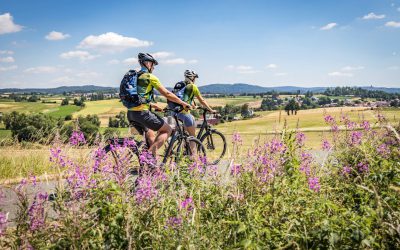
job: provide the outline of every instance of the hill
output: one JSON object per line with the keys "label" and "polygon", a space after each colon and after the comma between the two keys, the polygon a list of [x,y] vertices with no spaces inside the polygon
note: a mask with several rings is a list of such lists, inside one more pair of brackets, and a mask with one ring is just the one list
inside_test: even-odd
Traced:
{"label": "hill", "polygon": [[68,93],[87,93],[96,92],[111,93],[115,93],[118,91],[116,88],[110,87],[106,87],[91,85],[85,85],[83,86],[64,86],[53,88],[28,88],[24,89],[16,88],[10,88],[0,89],[0,93],[32,93],[53,94],[61,94],[65,92]]}

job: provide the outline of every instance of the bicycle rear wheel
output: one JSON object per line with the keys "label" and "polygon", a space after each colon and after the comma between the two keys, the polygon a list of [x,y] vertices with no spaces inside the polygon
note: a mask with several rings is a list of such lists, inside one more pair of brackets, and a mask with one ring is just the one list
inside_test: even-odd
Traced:
{"label": "bicycle rear wheel", "polygon": [[[186,158],[197,159],[201,157],[204,158],[206,157],[206,152],[202,143],[196,138],[192,136],[189,137],[177,139],[174,143],[172,147],[172,149],[170,153],[171,160],[177,163],[181,161]],[[193,144],[192,148],[190,145],[192,145]]]}
{"label": "bicycle rear wheel", "polygon": [[202,136],[200,140],[203,144],[207,154],[207,161],[212,164],[218,164],[224,155],[225,155],[227,147],[226,140],[223,134],[218,131],[214,130],[211,130]]}

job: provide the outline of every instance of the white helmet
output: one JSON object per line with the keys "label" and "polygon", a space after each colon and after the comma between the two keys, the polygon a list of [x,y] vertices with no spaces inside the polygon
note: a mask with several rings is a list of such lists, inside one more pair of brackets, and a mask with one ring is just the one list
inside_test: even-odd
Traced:
{"label": "white helmet", "polygon": [[190,79],[195,78],[199,78],[198,74],[194,71],[192,70],[187,70],[184,72],[184,76]]}

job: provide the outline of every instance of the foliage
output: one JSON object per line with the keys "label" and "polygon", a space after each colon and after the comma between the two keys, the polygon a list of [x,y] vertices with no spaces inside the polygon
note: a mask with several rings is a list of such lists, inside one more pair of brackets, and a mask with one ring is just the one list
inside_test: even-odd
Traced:
{"label": "foliage", "polygon": [[[322,161],[317,161],[309,150],[304,147],[305,135],[300,132],[285,132],[268,141],[260,142],[247,152],[241,151],[242,139],[237,132],[232,137],[234,156],[227,165],[207,166],[200,160],[188,161],[178,166],[172,164],[154,169],[154,158],[144,150],[139,159],[144,165],[137,180],[128,173],[130,168],[129,147],[136,143],[127,139],[122,147],[112,147],[114,155],[120,155],[117,159],[105,153],[101,145],[96,145],[87,161],[79,164],[56,145],[51,150],[50,160],[55,168],[62,170],[66,179],[59,187],[54,202],[47,201],[48,194],[38,191],[31,202],[26,199],[26,189],[33,187],[24,180],[16,189],[20,206],[15,222],[16,228],[7,228],[0,238],[0,248],[103,249],[191,249],[368,249],[400,249],[400,163],[399,141],[382,116],[379,116],[380,126],[376,130],[366,121],[355,123],[345,116],[337,117],[326,115],[325,122],[331,127],[332,139],[325,138],[321,143],[327,153]],[[347,129],[343,132],[338,131],[339,125]]]}
{"label": "foliage", "polygon": [[117,117],[114,118],[110,117],[108,126],[114,128],[125,128],[129,126],[129,123],[127,119],[126,112],[122,111],[120,111],[120,113],[115,116]]}
{"label": "foliage", "polygon": [[61,106],[69,105],[69,99],[68,98],[64,98],[61,103]]}
{"label": "foliage", "polygon": [[39,113],[40,114],[29,114],[14,112],[4,114],[4,119],[5,128],[12,131],[12,136],[17,138],[19,142],[24,141],[41,142],[45,143],[50,141],[52,137],[54,130],[62,126],[62,121],[54,118],[50,116]]}
{"label": "foliage", "polygon": [[63,136],[63,140],[66,141],[71,137],[74,131],[81,131],[89,144],[93,144],[94,143],[99,132],[100,122],[100,121],[97,115],[88,115],[85,117],[81,117],[83,116],[78,117],[77,121],[64,125],[61,130],[61,135]]}

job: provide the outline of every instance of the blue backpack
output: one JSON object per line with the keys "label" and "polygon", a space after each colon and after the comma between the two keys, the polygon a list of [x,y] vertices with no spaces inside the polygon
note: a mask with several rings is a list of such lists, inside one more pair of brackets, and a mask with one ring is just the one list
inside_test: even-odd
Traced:
{"label": "blue backpack", "polygon": [[148,102],[142,95],[138,94],[138,89],[137,82],[138,78],[141,74],[135,70],[129,70],[124,76],[121,82],[120,87],[119,96],[121,101],[125,107],[129,109],[130,108],[140,106],[141,104],[148,103]]}

